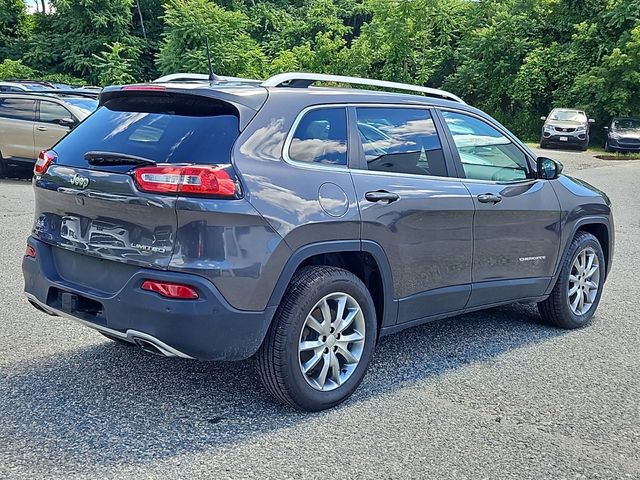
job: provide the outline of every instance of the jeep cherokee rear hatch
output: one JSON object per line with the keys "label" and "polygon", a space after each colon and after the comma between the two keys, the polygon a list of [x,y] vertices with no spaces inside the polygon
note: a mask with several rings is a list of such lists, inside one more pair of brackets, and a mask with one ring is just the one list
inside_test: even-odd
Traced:
{"label": "jeep cherokee rear hatch", "polygon": [[[223,93],[214,98],[216,92],[209,89],[174,89],[157,86],[132,86],[107,89],[102,95],[99,109],[50,150],[41,156],[35,168],[36,216],[33,233],[36,238],[67,250],[138,266],[166,269],[171,259],[177,228],[176,203],[179,196],[200,196],[210,198],[237,198],[242,195],[231,164],[231,151],[242,124],[255,114],[255,109],[224,99],[230,95]],[[62,257],[61,251],[53,254]]]}

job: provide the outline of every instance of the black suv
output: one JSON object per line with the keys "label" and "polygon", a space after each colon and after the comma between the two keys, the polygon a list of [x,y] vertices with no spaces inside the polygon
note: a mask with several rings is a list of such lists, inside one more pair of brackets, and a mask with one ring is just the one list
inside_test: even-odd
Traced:
{"label": "black suv", "polygon": [[[379,337],[432,320],[516,301],[537,303],[543,320],[564,329],[587,325],[596,310],[613,256],[614,229],[609,200],[603,193],[581,181],[560,174],[561,164],[535,155],[495,120],[449,93],[424,87],[338,76],[291,73],[260,81],[224,78],[214,81],[177,75],[155,83],[106,88],[101,94],[99,109],[37,161],[33,183],[36,200],[35,222],[23,261],[26,295],[35,307],[50,314],[71,317],[111,338],[160,355],[210,360],[239,360],[255,355],[264,384],[277,399],[301,409],[318,410],[334,406],[349,396],[363,379]],[[318,81],[414,91],[423,95],[311,86]]]}

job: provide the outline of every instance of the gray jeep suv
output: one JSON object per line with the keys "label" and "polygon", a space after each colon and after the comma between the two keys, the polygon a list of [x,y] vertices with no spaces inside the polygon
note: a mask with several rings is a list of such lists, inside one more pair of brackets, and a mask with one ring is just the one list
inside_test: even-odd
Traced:
{"label": "gray jeep suv", "polygon": [[[100,108],[37,161],[33,182],[36,200],[35,221],[23,261],[26,296],[35,307],[50,314],[70,317],[112,339],[161,355],[206,360],[241,360],[255,355],[264,386],[278,399],[299,409],[320,410],[334,406],[349,396],[363,379],[379,337],[425,322],[511,302],[537,303],[543,320],[563,329],[586,326],[596,310],[613,256],[614,229],[609,200],[603,193],[577,179],[561,175],[561,165],[549,158],[539,158],[495,120],[447,92],[409,85],[337,76],[289,73],[264,81],[173,76],[150,84],[106,88],[100,95]],[[319,81],[412,91],[405,93],[311,86]]]}

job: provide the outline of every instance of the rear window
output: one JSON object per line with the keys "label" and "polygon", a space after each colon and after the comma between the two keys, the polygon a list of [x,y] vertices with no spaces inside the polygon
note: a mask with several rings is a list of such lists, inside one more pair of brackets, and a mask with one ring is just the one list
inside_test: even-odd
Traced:
{"label": "rear window", "polygon": [[[145,96],[137,98],[117,98],[108,102],[91,115],[53,148],[58,155],[57,164],[90,168],[83,155],[90,151],[121,153],[146,158],[159,163],[188,164],[230,164],[232,147],[239,134],[239,122],[236,110],[231,105],[192,96],[175,96],[171,97]],[[132,167],[121,167],[116,170],[126,170]]]}

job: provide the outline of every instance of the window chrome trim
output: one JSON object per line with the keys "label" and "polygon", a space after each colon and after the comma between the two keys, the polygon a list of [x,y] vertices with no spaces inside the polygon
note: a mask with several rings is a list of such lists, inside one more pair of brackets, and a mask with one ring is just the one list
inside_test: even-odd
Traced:
{"label": "window chrome trim", "polygon": [[[311,111],[319,109],[334,108],[344,108],[347,119],[347,137],[349,137],[349,121],[347,108],[383,108],[416,109],[431,110],[436,107],[432,105],[417,104],[377,103],[366,102],[362,103],[354,102],[347,102],[345,103],[338,103],[320,104],[308,106],[301,110],[292,124],[290,128],[284,143],[282,157],[285,162],[291,166],[308,169],[315,169],[329,171],[362,173],[380,175],[385,175],[395,177],[403,177],[440,180],[461,180],[456,176],[436,176],[395,172],[385,172],[351,167],[352,159],[347,155],[347,166],[336,166],[317,163],[300,162],[290,158],[289,153],[289,148],[299,124],[306,114]],[[348,154],[350,150],[349,139],[347,138],[347,154]],[[444,146],[439,134],[438,136],[442,148],[444,152]]]}
{"label": "window chrome trim", "polygon": [[460,183],[463,179],[458,177],[446,176],[438,176],[397,172],[386,172],[373,170],[359,169],[355,168],[350,170],[352,174],[360,174],[382,176],[417,179],[426,180],[446,181]]}

